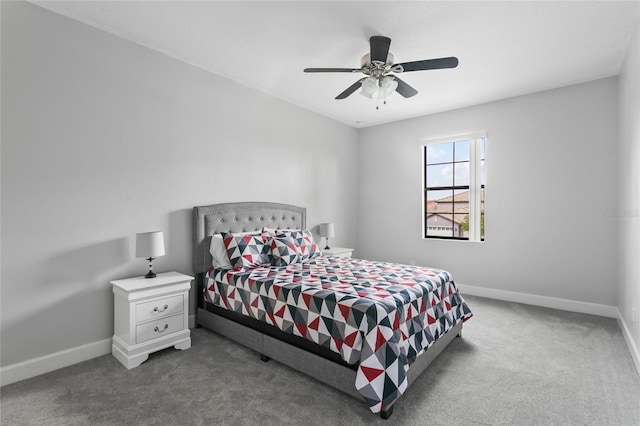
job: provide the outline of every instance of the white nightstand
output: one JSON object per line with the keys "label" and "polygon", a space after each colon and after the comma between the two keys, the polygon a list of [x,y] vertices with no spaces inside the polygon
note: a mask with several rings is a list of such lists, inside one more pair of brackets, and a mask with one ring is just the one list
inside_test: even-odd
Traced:
{"label": "white nightstand", "polygon": [[172,346],[182,350],[190,348],[191,344],[190,333],[188,326],[189,291],[193,277],[176,272],[160,273],[154,278],[138,277],[112,281],[114,296],[114,333],[111,353],[126,367],[130,369],[138,366],[147,359],[150,353]]}
{"label": "white nightstand", "polygon": [[332,247],[329,249],[322,249],[323,256],[332,257],[343,257],[352,258],[353,248]]}

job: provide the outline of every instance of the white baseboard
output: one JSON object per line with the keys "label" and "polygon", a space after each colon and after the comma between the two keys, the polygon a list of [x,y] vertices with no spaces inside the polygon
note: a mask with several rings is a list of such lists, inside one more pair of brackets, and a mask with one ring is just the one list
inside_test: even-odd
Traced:
{"label": "white baseboard", "polygon": [[494,289],[458,284],[458,288],[463,295],[467,294],[482,297],[532,305],[568,311],[595,315],[613,318],[619,318],[619,313],[616,306],[612,306],[571,300],[523,293]]}
{"label": "white baseboard", "polygon": [[640,351],[636,343],[633,338],[630,330],[624,320],[619,310],[618,311],[618,322],[622,331],[625,341],[629,349],[631,356],[639,375],[640,375]]}
{"label": "white baseboard", "polygon": [[[80,346],[11,365],[0,367],[0,386],[6,385],[30,378],[81,362],[111,353],[112,338]],[[189,316],[189,328],[195,328],[196,316],[194,314]]]}
{"label": "white baseboard", "polygon": [[0,386],[6,385],[27,379],[81,362],[111,353],[112,338],[83,345],[40,357],[10,365],[0,368]]}

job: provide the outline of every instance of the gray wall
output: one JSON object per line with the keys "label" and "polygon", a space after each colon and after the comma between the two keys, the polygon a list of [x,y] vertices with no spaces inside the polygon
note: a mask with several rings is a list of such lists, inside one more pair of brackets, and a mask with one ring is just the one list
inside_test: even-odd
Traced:
{"label": "gray wall", "polygon": [[[616,208],[617,170],[617,77],[592,82],[361,130],[358,135],[359,179],[358,254],[366,258],[441,267],[451,271],[459,284],[614,306],[616,302],[617,263],[616,220],[605,215],[605,210]],[[485,242],[479,243],[422,239],[422,158],[421,147],[426,139],[487,131],[488,137],[486,149],[487,172]]]}
{"label": "gray wall", "polygon": [[[636,30],[620,79],[619,97],[620,101],[619,114],[620,118],[619,179],[619,199],[616,219],[619,226],[619,262],[620,277],[617,295],[617,302],[624,324],[629,330],[635,345],[636,356],[640,356],[640,165],[640,22]],[[635,309],[635,316],[631,311]]]}
{"label": "gray wall", "polygon": [[2,2],[2,135],[1,191],[2,195],[1,362],[4,366],[112,337],[113,329],[113,298],[108,280],[144,274],[147,262],[133,258],[135,232],[164,230],[167,255],[155,261],[155,270],[191,273],[192,206],[220,202],[243,201],[272,201],[307,206],[309,227],[328,220],[336,223],[335,244],[351,246],[355,243],[356,131],[344,125],[238,85],[145,48],[27,3]]}

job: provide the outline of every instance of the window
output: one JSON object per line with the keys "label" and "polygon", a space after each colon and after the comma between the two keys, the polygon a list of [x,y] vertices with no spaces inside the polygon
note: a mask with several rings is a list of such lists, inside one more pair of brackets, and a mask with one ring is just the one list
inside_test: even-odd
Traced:
{"label": "window", "polygon": [[423,148],[424,182],[423,204],[424,208],[424,237],[476,241],[483,241],[485,236],[484,222],[485,216],[485,136],[469,136],[428,142]]}

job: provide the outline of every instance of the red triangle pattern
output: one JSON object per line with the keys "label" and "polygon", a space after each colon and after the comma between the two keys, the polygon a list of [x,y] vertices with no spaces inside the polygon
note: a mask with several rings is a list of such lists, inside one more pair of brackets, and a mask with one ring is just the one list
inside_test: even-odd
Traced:
{"label": "red triangle pattern", "polygon": [[310,306],[311,298],[312,300],[312,295],[307,293],[302,293],[301,295],[305,304],[306,307]]}
{"label": "red triangle pattern", "polygon": [[317,331],[319,326],[320,318],[321,317],[317,317],[307,326],[310,328]]}
{"label": "red triangle pattern", "polygon": [[396,311],[394,315],[393,329],[395,330],[399,328],[399,315],[397,311]]}
{"label": "red triangle pattern", "polygon": [[348,320],[351,309],[350,307],[343,304],[338,304],[338,308],[339,308],[343,318],[346,320]]}
{"label": "red triangle pattern", "polygon": [[295,325],[299,332],[301,337],[306,337],[307,333],[307,328],[304,324],[296,323]]}
{"label": "red triangle pattern", "polygon": [[279,311],[275,312],[275,316],[280,317],[278,318],[283,318],[285,313],[286,305],[283,305]]}
{"label": "red triangle pattern", "polygon": [[387,339],[384,336],[379,328],[376,328],[377,333],[376,338],[375,349],[373,349],[377,352],[383,345],[387,343]]}
{"label": "red triangle pattern", "polygon": [[359,333],[358,331],[354,331],[354,332],[345,337],[344,341],[349,347],[353,347],[356,339]]}
{"label": "red triangle pattern", "polygon": [[343,344],[343,340],[334,338],[332,338],[338,351],[341,351],[342,349]]}
{"label": "red triangle pattern", "polygon": [[360,369],[361,370],[370,383],[383,373],[385,371],[381,369],[377,369],[364,366],[360,366]]}

